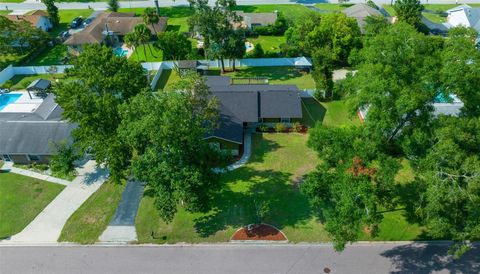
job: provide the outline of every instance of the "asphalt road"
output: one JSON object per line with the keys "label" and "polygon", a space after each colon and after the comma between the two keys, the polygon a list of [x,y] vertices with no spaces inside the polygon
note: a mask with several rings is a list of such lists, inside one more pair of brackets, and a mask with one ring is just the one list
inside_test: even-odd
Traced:
{"label": "asphalt road", "polygon": [[447,254],[448,246],[444,244],[358,244],[347,247],[343,253],[335,253],[330,245],[204,245],[182,246],[100,246],[20,247],[0,247],[0,273],[210,273],[359,273],[480,273],[480,249],[478,245],[457,261]]}
{"label": "asphalt road", "polygon": [[[293,4],[297,3],[300,4],[331,3],[338,3],[338,0],[237,0],[238,5],[279,4]],[[107,1],[103,2],[61,2],[55,3],[59,9],[87,9],[90,7],[96,10],[105,10],[107,7]],[[45,9],[45,7],[40,0],[28,0],[22,3],[0,3],[0,9],[18,10],[22,10]],[[132,8],[149,7],[154,6],[153,0],[146,1],[140,0],[142,1],[131,0],[133,1],[120,1],[120,6],[124,8]],[[479,3],[480,0],[421,0],[422,3],[437,4],[472,3]],[[188,0],[159,0],[159,5],[163,7],[168,6],[188,5]],[[392,0],[373,0],[378,4],[390,4]],[[365,3],[365,0],[350,0],[349,3]],[[216,0],[208,0],[213,4]]]}

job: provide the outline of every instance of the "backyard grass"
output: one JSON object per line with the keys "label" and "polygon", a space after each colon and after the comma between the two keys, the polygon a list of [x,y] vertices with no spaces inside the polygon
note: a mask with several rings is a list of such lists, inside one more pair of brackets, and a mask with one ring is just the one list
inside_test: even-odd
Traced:
{"label": "backyard grass", "polygon": [[273,84],[296,85],[299,89],[313,89],[315,85],[314,81],[310,74],[300,72],[293,67],[288,67],[255,67],[241,68],[234,72],[229,72],[225,74],[226,76],[237,77],[264,77],[269,79],[269,83]]}
{"label": "backyard grass", "polygon": [[360,121],[357,115],[351,115],[349,111],[345,100],[335,100],[337,101],[323,102],[320,104],[326,109],[326,113],[323,122],[324,125],[329,126],[352,125],[360,125]]}
{"label": "backyard grass", "polygon": [[64,44],[60,44],[52,47],[48,47],[40,54],[34,59],[26,64],[24,65],[35,66],[43,66],[56,65],[60,65],[64,64],[64,58],[68,56],[67,48]]}
{"label": "backyard grass", "polygon": [[131,56],[130,55],[130,59],[141,62],[156,62],[163,61],[163,52],[152,44],[151,43],[149,48],[149,46],[141,45],[135,48],[135,50]]}
{"label": "backyard grass", "polygon": [[157,85],[156,89],[159,90],[167,90],[175,83],[180,80],[180,77],[177,72],[176,72],[172,70],[163,70],[161,75],[157,83]]}
{"label": "backyard grass", "polygon": [[90,244],[95,243],[106,228],[111,220],[120,201],[125,184],[117,184],[107,181],[90,197],[82,205],[67,221],[67,222],[63,228],[58,241],[63,242],[75,242],[85,244]]}
{"label": "backyard grass", "polygon": [[351,4],[347,4],[343,5],[339,4],[321,3],[317,3],[319,4],[315,4],[315,8],[316,7],[324,11],[342,11],[342,10],[351,6],[353,5]]}
{"label": "backyard grass", "polygon": [[280,44],[282,44],[286,42],[286,40],[285,36],[265,36],[261,35],[255,38],[247,38],[247,42],[248,41],[255,45],[259,43],[260,45],[261,43],[262,48],[266,53],[267,51],[274,52],[278,52]]}
{"label": "backyard grass", "polygon": [[63,190],[65,186],[44,181],[8,172],[4,173],[0,172],[0,239],[13,235],[20,232],[25,227]]}
{"label": "backyard grass", "polygon": [[63,80],[67,79],[65,75],[65,74],[43,74],[39,75],[16,75],[14,76],[9,80],[5,83],[2,85],[5,86],[10,85],[9,89],[14,90],[21,90],[26,88],[30,83],[39,78],[53,81],[56,79]]}

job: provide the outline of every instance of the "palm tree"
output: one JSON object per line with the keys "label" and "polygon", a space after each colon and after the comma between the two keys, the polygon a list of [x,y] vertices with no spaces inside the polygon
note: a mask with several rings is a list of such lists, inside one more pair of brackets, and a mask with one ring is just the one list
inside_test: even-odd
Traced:
{"label": "palm tree", "polygon": [[135,51],[136,55],[138,61],[139,60],[138,53],[136,50],[136,48],[140,45],[139,40],[135,32],[131,32],[127,34],[126,34],[124,38],[124,41],[127,47],[130,48]]}
{"label": "palm tree", "polygon": [[150,24],[152,27],[155,33],[156,36],[157,34],[157,32],[155,28],[155,23],[156,25],[159,21],[159,17],[154,8],[146,8],[144,11],[143,15],[142,13],[143,20],[146,25]]}
{"label": "palm tree", "polygon": [[139,44],[143,45],[143,49],[145,57],[145,61],[147,61],[146,48],[146,46],[147,44],[151,52],[151,49],[149,45],[149,42],[151,38],[152,34],[150,30],[145,24],[140,24],[136,26],[135,25],[134,32],[136,37]]}

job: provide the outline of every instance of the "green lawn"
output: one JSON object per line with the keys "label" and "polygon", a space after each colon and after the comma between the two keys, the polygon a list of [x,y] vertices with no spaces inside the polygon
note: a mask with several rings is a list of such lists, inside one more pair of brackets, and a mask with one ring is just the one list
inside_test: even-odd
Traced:
{"label": "green lawn", "polygon": [[[438,13],[442,12],[446,12],[447,10],[451,9],[460,5],[452,4],[423,4],[425,10],[433,11]],[[431,13],[423,12],[423,14],[428,19],[433,22],[437,22],[441,23],[446,21],[446,17],[442,17]],[[383,7],[391,16],[395,16],[396,14],[393,8],[393,6],[385,4],[384,3]],[[468,4],[469,6],[474,7],[480,7],[480,4]]]}
{"label": "green lawn", "polygon": [[68,78],[65,78],[65,74],[43,74],[39,75],[16,75],[4,84],[5,87],[5,84],[11,84],[10,90],[18,90],[25,89],[29,84],[35,80],[40,78],[50,80],[58,79],[62,80],[66,80]]}
{"label": "green lawn", "polygon": [[[168,17],[168,28],[171,30],[175,30],[183,32],[188,32],[188,26],[187,21],[188,17],[192,15],[193,11],[188,7],[160,7],[160,12],[161,16],[165,16]],[[143,12],[145,8],[123,8],[119,10],[122,12],[133,12],[140,16]]]}
{"label": "green lawn", "polygon": [[0,3],[20,3],[26,1],[24,0],[0,0]]}
{"label": "green lawn", "polygon": [[134,53],[130,56],[130,59],[141,62],[158,62],[163,61],[163,52],[152,44],[149,46],[151,47],[142,45],[136,48],[135,49]]}
{"label": "green lawn", "polygon": [[[10,10],[0,10],[0,15],[7,15],[13,11]],[[0,0],[1,3],[3,1],[1,0]]]}
{"label": "green lawn", "polygon": [[300,72],[293,67],[250,67],[246,68],[241,68],[234,72],[229,72],[225,74],[226,76],[237,77],[264,77],[268,78],[270,84],[275,84],[296,85],[300,89],[311,89],[315,88],[315,84],[313,79],[310,74]]}
{"label": "green lawn", "polygon": [[286,40],[285,36],[263,36],[261,35],[256,38],[247,38],[247,42],[248,41],[255,45],[258,43],[260,43],[262,47],[265,52],[269,51],[272,52],[278,52],[279,50],[279,45],[284,43],[287,41]]}
{"label": "green lawn", "polygon": [[307,241],[324,241],[328,238],[321,224],[316,220],[306,197],[299,192],[295,184],[301,176],[313,169],[318,161],[314,152],[306,147],[307,135],[292,134],[254,134],[253,139],[253,156],[248,164],[234,171],[221,175],[221,179],[225,186],[219,194],[214,197],[214,209],[208,213],[189,213],[181,209],[174,219],[169,225],[159,220],[151,198],[146,197],[142,200],[136,222],[136,226],[139,242],[171,243],[180,242],[208,242],[227,241],[236,229],[257,220],[254,208],[255,203],[266,202],[270,204],[270,209],[265,217],[264,221],[282,229],[290,240],[294,242]]}
{"label": "green lawn", "polygon": [[68,220],[62,231],[58,241],[63,242],[75,242],[85,244],[90,244],[95,243],[106,228],[111,220],[120,201],[125,184],[115,184],[109,181],[107,181],[90,197],[82,205]]}
{"label": "green lawn", "polygon": [[64,189],[64,186],[12,173],[0,173],[0,239],[13,235],[20,232],[25,227]]}
{"label": "green lawn", "polygon": [[180,78],[178,74],[175,71],[171,70],[163,70],[159,80],[158,80],[156,89],[159,90],[168,90],[171,86],[173,84],[179,80],[180,80]]}
{"label": "green lawn", "polygon": [[320,4],[315,4],[315,8],[316,7],[322,10],[327,11],[340,11],[350,6],[351,6],[351,4],[343,5],[338,4],[322,3],[318,3]]}
{"label": "green lawn", "polygon": [[297,4],[279,5],[267,4],[265,5],[248,5],[238,6],[234,8],[237,10],[241,10],[250,13],[254,12],[259,13],[272,12],[277,11],[281,13],[290,21],[294,21],[305,16],[306,14],[315,12],[302,5]]}
{"label": "green lawn", "polygon": [[321,102],[322,106],[326,109],[326,113],[323,122],[324,125],[328,126],[351,125],[360,125],[360,121],[357,115],[351,115],[348,110],[347,105],[345,100],[337,100],[339,101]]}
{"label": "green lawn", "polygon": [[31,61],[25,64],[25,65],[32,66],[43,66],[56,65],[60,65],[64,64],[64,58],[68,56],[67,48],[64,44],[60,44],[52,47],[48,47],[34,59]]}

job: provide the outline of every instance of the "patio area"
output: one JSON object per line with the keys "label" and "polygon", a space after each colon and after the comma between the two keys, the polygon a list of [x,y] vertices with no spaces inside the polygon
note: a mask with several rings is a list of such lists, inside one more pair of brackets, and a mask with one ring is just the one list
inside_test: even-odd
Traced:
{"label": "patio area", "polygon": [[40,105],[43,101],[43,99],[32,95],[31,99],[27,91],[17,91],[6,94],[0,95],[0,113],[30,113],[35,111]]}

